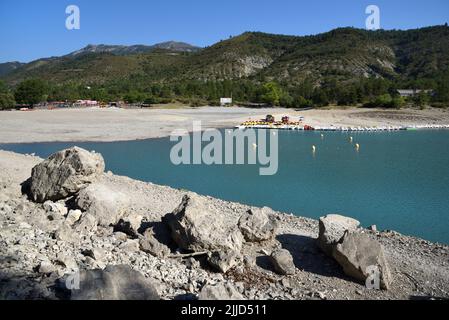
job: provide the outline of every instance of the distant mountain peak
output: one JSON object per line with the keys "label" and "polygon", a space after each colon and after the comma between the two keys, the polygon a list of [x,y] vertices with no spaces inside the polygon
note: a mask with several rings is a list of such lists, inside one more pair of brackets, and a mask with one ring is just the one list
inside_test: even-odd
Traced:
{"label": "distant mountain peak", "polygon": [[168,41],[166,42],[158,43],[152,46],[152,47],[160,49],[165,49],[174,51],[189,52],[195,52],[200,50],[200,48],[184,42],[172,41]]}
{"label": "distant mountain peak", "polygon": [[152,45],[132,45],[128,46],[124,45],[117,45],[95,44],[89,44],[81,49],[68,54],[68,56],[77,56],[82,54],[95,53],[110,53],[120,55],[125,55],[141,53],[149,52],[156,49],[162,49],[181,52],[195,52],[200,50],[201,48],[192,45],[184,42],[170,41],[159,43]]}

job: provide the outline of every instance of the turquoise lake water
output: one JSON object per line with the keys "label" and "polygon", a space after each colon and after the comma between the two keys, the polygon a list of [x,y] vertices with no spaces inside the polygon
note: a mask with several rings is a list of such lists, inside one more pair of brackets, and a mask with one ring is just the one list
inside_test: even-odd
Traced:
{"label": "turquoise lake water", "polygon": [[[324,138],[317,132],[279,131],[279,170],[275,176],[260,176],[258,165],[172,165],[169,157],[171,147],[175,144],[167,138],[125,142],[103,143],[48,143],[26,144],[0,144],[0,148],[22,153],[35,153],[44,158],[56,151],[75,145],[99,152],[104,156],[108,170],[140,180],[186,189],[224,199],[260,206],[268,206],[281,211],[314,218],[330,213],[339,213],[359,219],[365,227],[374,223],[381,229],[397,230],[402,233],[449,244],[449,131],[413,131],[365,133],[324,132]],[[359,143],[361,147],[358,153],[349,141],[349,136],[353,136],[355,143]],[[312,145],[317,147],[316,155],[312,155]]]}

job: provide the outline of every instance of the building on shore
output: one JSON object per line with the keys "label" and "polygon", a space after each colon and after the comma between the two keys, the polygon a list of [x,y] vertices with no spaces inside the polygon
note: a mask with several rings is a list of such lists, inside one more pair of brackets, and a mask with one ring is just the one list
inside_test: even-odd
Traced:
{"label": "building on shore", "polygon": [[234,99],[230,98],[222,97],[224,98],[220,98],[220,105],[223,106],[227,106],[232,105],[233,101],[233,100]]}
{"label": "building on shore", "polygon": [[401,97],[413,97],[421,93],[424,93],[431,94],[434,92],[431,90],[411,89],[398,89],[397,91]]}

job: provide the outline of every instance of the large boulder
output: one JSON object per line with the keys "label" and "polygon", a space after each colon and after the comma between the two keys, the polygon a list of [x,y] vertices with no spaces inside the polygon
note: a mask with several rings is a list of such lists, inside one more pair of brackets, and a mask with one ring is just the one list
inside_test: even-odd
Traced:
{"label": "large boulder", "polygon": [[367,234],[351,231],[347,231],[341,241],[336,247],[333,253],[335,260],[340,264],[347,275],[361,281],[365,282],[375,269],[379,272],[380,288],[389,290],[392,279],[388,263],[385,257],[382,245],[377,241],[371,238]]}
{"label": "large boulder", "polygon": [[293,258],[289,251],[285,249],[278,249],[274,251],[270,254],[270,259],[276,272],[277,273],[281,275],[291,275],[295,274],[296,270],[296,269]]}
{"label": "large boulder", "polygon": [[327,255],[332,256],[332,253],[338,243],[344,235],[346,231],[352,231],[356,230],[360,226],[360,222],[352,218],[336,214],[330,214],[319,219],[319,230],[318,245]]}
{"label": "large boulder", "polygon": [[80,191],[76,199],[76,203],[78,207],[94,216],[97,220],[99,225],[106,226],[117,224],[120,218],[124,216],[130,204],[129,198],[124,193],[115,190],[103,183],[94,183]]}
{"label": "large boulder", "polygon": [[198,296],[198,300],[244,300],[244,298],[233,286],[228,283],[224,284],[220,283],[215,285],[209,284],[205,285],[201,290]]}
{"label": "large boulder", "polygon": [[182,202],[171,214],[167,215],[166,220],[171,230],[173,239],[178,245],[182,249],[194,251],[208,251],[231,250],[239,252],[241,249],[243,241],[243,237],[237,226],[237,221],[231,216],[225,214],[219,210],[212,207],[205,197],[202,197],[195,194],[191,194],[183,197]]}
{"label": "large boulder", "polygon": [[251,209],[241,216],[238,223],[239,228],[242,233],[247,241],[252,242],[258,242],[266,240],[269,240],[274,238],[277,226],[277,222],[271,218],[273,212],[269,207],[265,207],[260,209]]}
{"label": "large boulder", "polygon": [[71,291],[71,299],[74,300],[159,300],[160,298],[154,285],[139,272],[126,265],[118,265],[114,266],[108,266],[103,270],[93,270],[81,271],[79,275],[79,290],[74,286]]}
{"label": "large boulder", "polygon": [[104,172],[105,165],[101,154],[92,153],[78,147],[74,147],[56,153],[33,168],[30,183],[30,195],[35,202],[43,203],[48,200],[55,201],[66,198],[77,193],[81,189],[93,182],[98,176]]}

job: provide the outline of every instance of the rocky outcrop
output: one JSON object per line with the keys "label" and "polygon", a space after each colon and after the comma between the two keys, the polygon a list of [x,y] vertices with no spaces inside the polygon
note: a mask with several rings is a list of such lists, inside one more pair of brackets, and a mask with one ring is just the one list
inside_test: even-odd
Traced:
{"label": "rocky outcrop", "polygon": [[71,289],[71,300],[159,300],[160,298],[155,286],[139,272],[126,265],[117,265],[115,266],[108,266],[103,270],[93,270],[81,271],[79,275],[79,289]]}
{"label": "rocky outcrop", "polygon": [[200,292],[198,296],[198,300],[244,300],[244,297],[231,285],[229,283],[225,284],[214,284],[216,285],[209,284],[205,285]]}
{"label": "rocky outcrop", "polygon": [[336,247],[333,254],[336,261],[340,264],[347,275],[364,282],[374,272],[374,277],[378,271],[378,275],[380,283],[380,288],[389,290],[392,279],[389,266],[384,253],[382,245],[377,241],[370,238],[367,234],[351,231],[347,231],[341,241]]}
{"label": "rocky outcrop", "polygon": [[104,170],[105,166],[103,158],[100,154],[91,153],[83,149],[77,147],[73,147],[53,154],[48,159],[37,165],[33,168],[30,183],[30,195],[35,202],[44,202],[47,200],[55,201],[66,198],[74,194],[94,181]]}
{"label": "rocky outcrop", "polygon": [[241,216],[238,223],[240,230],[244,236],[246,241],[253,242],[258,242],[273,239],[275,235],[277,224],[275,220],[271,218],[273,212],[269,207],[265,207],[260,209],[251,209]]}
{"label": "rocky outcrop", "polygon": [[76,199],[76,203],[78,207],[94,216],[97,220],[99,225],[106,226],[115,225],[126,212],[130,205],[128,197],[123,193],[112,189],[106,185],[101,183],[95,183],[80,191]]}
{"label": "rocky outcrop", "polygon": [[270,261],[272,262],[274,269],[278,274],[283,275],[291,275],[295,274],[296,270],[295,264],[294,263],[293,258],[289,251],[285,249],[278,249],[274,251],[273,251],[270,256]]}
{"label": "rocky outcrop", "polygon": [[214,251],[227,250],[240,251],[243,241],[243,237],[237,227],[236,221],[232,221],[222,212],[216,210],[209,206],[206,198],[194,194],[190,194],[183,197],[181,204],[170,214],[165,218],[171,230],[173,239],[182,249],[194,251]]}
{"label": "rocky outcrop", "polygon": [[333,251],[338,243],[344,235],[347,230],[351,231],[355,230],[360,226],[360,222],[352,218],[351,218],[336,214],[330,214],[319,219],[319,230],[318,245],[327,255],[332,256]]}

